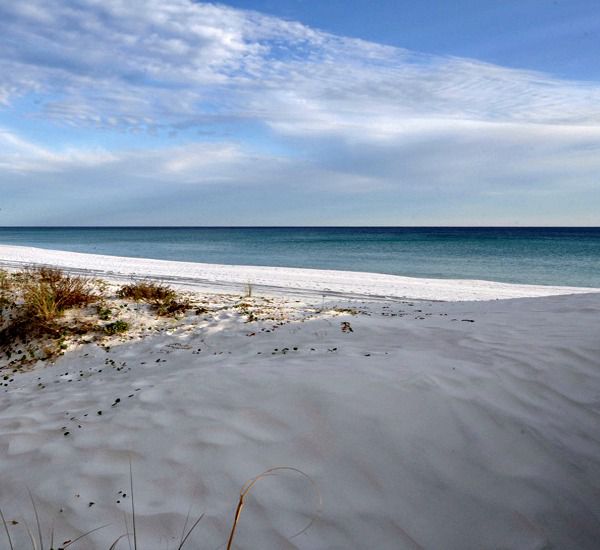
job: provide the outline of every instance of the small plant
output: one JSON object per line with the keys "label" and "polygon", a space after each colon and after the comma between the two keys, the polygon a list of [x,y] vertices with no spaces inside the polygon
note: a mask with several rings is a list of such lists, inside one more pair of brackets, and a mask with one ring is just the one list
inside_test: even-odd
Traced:
{"label": "small plant", "polygon": [[130,327],[127,322],[121,320],[117,320],[104,326],[104,330],[106,334],[111,335],[120,334],[128,331]]}
{"label": "small plant", "polygon": [[185,313],[191,307],[188,301],[171,300],[166,302],[157,304],[155,306],[155,310],[158,315],[165,316],[173,316],[179,314]]}
{"label": "small plant", "polygon": [[105,321],[109,320],[112,314],[112,310],[109,308],[103,305],[98,305],[96,309],[98,316],[100,319]]}
{"label": "small plant", "polygon": [[137,301],[141,301],[152,304],[167,302],[176,298],[176,294],[174,290],[165,285],[147,281],[142,281],[126,285],[117,291],[118,298],[131,299]]}
{"label": "small plant", "polygon": [[176,291],[165,285],[147,281],[142,281],[123,286],[117,293],[118,297],[148,303],[155,311],[158,315],[165,316],[177,315],[186,311],[191,307],[187,300],[179,300]]}

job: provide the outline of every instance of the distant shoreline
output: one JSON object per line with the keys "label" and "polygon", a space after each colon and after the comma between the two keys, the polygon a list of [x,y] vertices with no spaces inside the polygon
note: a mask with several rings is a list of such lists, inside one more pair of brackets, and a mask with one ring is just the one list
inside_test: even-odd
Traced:
{"label": "distant shoreline", "polygon": [[600,288],[600,228],[453,227],[205,227],[61,227],[44,228],[28,227],[24,228],[0,228],[0,244],[112,256],[224,265],[263,266],[385,274],[413,278],[492,281],[512,284]]}
{"label": "distant shoreline", "polygon": [[489,300],[600,292],[600,288],[512,284],[480,280],[416,278],[374,273],[316,269],[212,264],[79,253],[29,247],[0,245],[0,266],[17,268],[32,264],[50,265],[90,275],[112,279],[141,278],[148,277],[162,280],[181,287],[198,287],[221,292],[228,289],[237,291],[250,284],[265,292],[308,293],[328,295],[332,294],[387,298],[453,301]]}

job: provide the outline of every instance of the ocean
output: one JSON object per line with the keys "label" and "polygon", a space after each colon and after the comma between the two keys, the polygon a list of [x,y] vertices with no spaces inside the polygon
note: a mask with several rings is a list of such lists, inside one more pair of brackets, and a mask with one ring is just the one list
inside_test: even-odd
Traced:
{"label": "ocean", "polygon": [[436,227],[197,227],[70,227],[66,228],[8,227],[0,229],[0,244],[21,245],[78,252],[224,264],[282,266],[384,273],[415,277],[477,279],[516,283],[600,287],[600,228],[458,228]]}

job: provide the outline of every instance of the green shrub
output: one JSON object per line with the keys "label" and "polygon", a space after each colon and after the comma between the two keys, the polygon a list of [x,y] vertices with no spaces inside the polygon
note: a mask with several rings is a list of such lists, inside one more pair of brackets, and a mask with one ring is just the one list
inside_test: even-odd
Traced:
{"label": "green shrub", "polygon": [[103,305],[98,305],[96,309],[98,315],[100,319],[105,321],[109,320],[111,315],[112,315],[112,310],[109,308]]}
{"label": "green shrub", "polygon": [[117,320],[104,326],[104,330],[107,335],[113,335],[123,333],[128,331],[130,327],[127,322],[121,320]]}

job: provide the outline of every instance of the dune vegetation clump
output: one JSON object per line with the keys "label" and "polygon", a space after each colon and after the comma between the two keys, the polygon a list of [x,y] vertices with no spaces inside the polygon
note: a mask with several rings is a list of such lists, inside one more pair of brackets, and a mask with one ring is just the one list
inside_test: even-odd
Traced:
{"label": "dune vegetation clump", "polygon": [[[59,269],[46,267],[27,268],[17,273],[2,272],[0,276],[0,349],[9,359],[15,355],[20,363],[51,357],[59,352],[63,347],[65,337],[70,334],[83,334],[96,329],[96,324],[88,321],[77,322],[72,318],[64,319],[65,311],[77,308],[84,308],[102,298],[91,280],[84,277],[70,275]],[[60,341],[61,345],[49,345],[48,340]],[[44,346],[35,346],[43,342]]]}
{"label": "dune vegetation clump", "polygon": [[120,320],[116,320],[116,321],[109,323],[104,326],[104,332],[109,335],[121,334],[128,331],[130,327],[126,321]]}
{"label": "dune vegetation clump", "polygon": [[149,304],[158,315],[165,316],[172,316],[184,313],[191,307],[189,301],[181,299],[175,291],[166,285],[150,281],[139,281],[121,287],[117,292],[118,298],[128,299]]}
{"label": "dune vegetation clump", "polygon": [[23,305],[23,310],[31,320],[35,320],[39,323],[50,325],[68,309],[86,306],[97,301],[100,297],[95,291],[92,281],[84,277],[67,275],[60,269],[42,267],[24,272],[21,282]]}
{"label": "dune vegetation clump", "polygon": [[11,290],[11,278],[9,274],[4,270],[0,270],[0,311],[3,311],[4,308],[10,304]]}
{"label": "dune vegetation clump", "polygon": [[176,298],[176,294],[174,290],[165,285],[149,281],[138,281],[121,287],[117,292],[117,297],[150,303],[164,302]]}
{"label": "dune vegetation clump", "polygon": [[128,302],[142,302],[149,305],[149,313],[165,317],[173,317],[182,315],[192,308],[191,302],[166,285],[150,281],[142,281],[122,286],[115,290],[105,281],[70,274],[60,269],[51,267],[29,267],[15,272],[0,270],[0,359],[5,367],[19,368],[40,360],[52,360],[62,353],[73,343],[88,343],[109,337],[130,336],[146,314],[142,311],[129,309]]}

